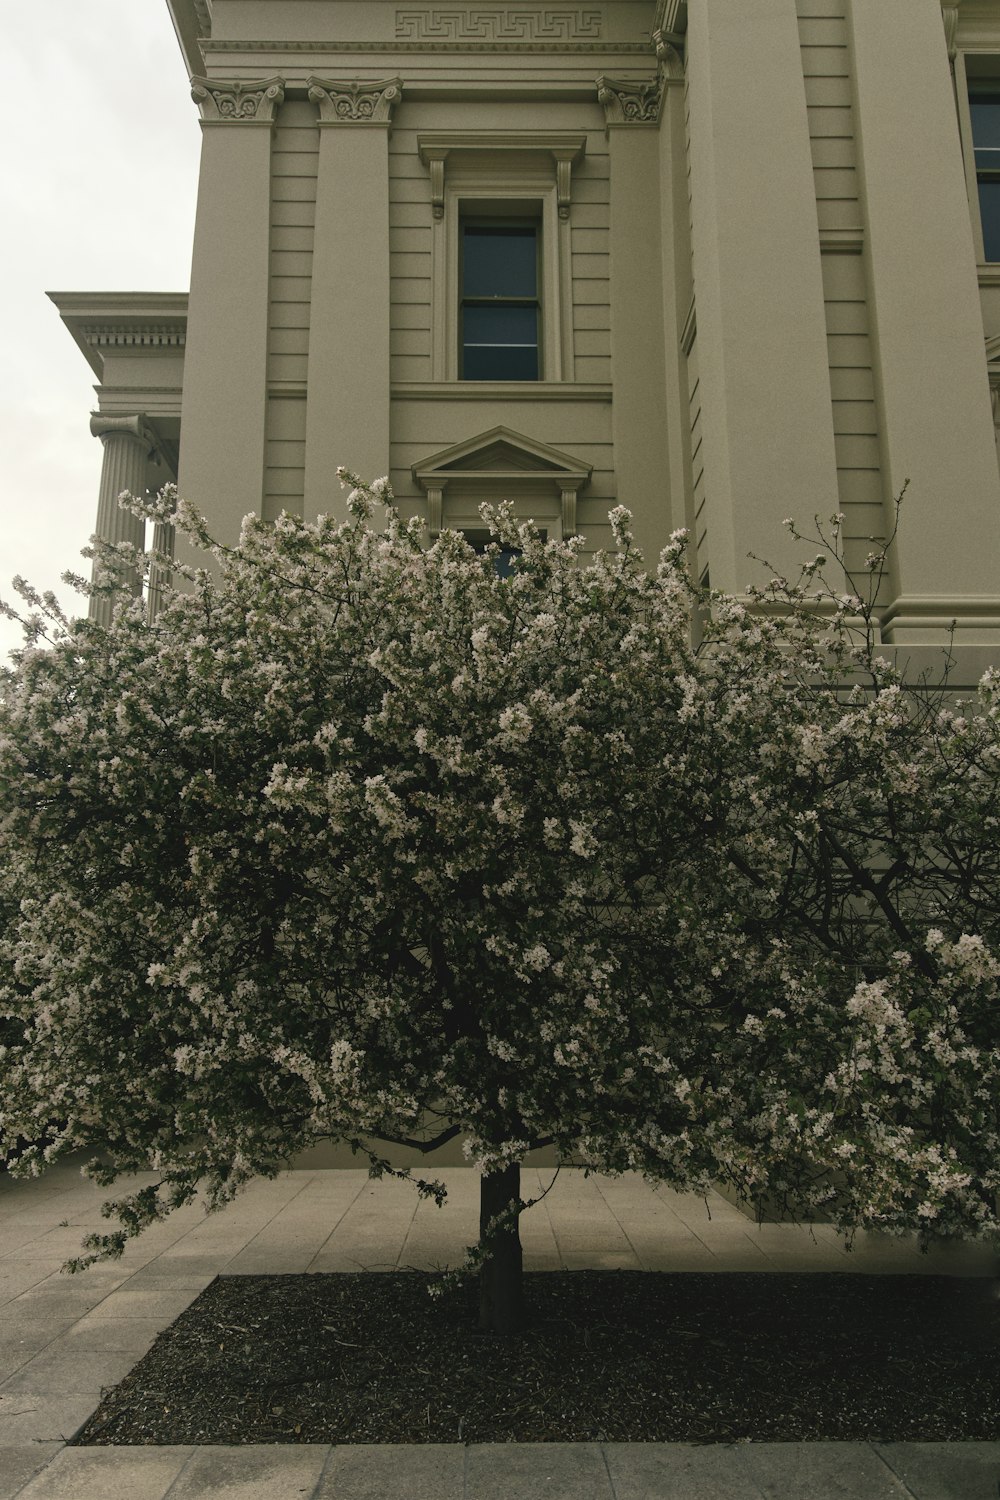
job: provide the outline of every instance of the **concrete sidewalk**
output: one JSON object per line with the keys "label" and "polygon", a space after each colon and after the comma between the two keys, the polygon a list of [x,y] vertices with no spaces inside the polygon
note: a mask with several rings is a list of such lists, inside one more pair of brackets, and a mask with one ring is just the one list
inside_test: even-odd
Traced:
{"label": "concrete sidewalk", "polygon": [[[413,1188],[392,1180],[371,1184],[363,1171],[296,1171],[253,1185],[222,1213],[207,1218],[195,1204],[133,1242],[121,1262],[96,1266],[72,1279],[58,1272],[88,1229],[108,1226],[98,1212],[105,1193],[62,1164],[35,1183],[0,1183],[0,1500],[186,1500],[217,1496],[232,1500],[543,1500],[908,1500],[999,1500],[1000,1444],[587,1444],[196,1448],[65,1448],[98,1403],[101,1389],[118,1381],[216,1274],[442,1267],[459,1262],[478,1225],[478,1176],[462,1167],[440,1171],[450,1190],[444,1210],[418,1200]],[[551,1193],[521,1221],[526,1268],[870,1272],[996,1276],[997,1257],[983,1247],[958,1246],[922,1256],[911,1243],[860,1235],[849,1255],[828,1226],[754,1225],[721,1197],[703,1200],[647,1186],[638,1178],[611,1179],[564,1170]],[[525,1171],[523,1192],[534,1195],[552,1179],[545,1171]]]}

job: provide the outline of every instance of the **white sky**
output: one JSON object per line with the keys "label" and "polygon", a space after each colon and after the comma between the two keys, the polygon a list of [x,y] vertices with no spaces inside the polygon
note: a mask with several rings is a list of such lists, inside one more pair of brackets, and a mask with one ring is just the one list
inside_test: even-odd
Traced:
{"label": "white sky", "polygon": [[[188,288],[200,141],[197,108],[190,99],[186,71],[164,0],[0,0],[6,104],[0,163],[0,293],[5,349],[0,376],[0,596],[12,601],[11,577],[19,572],[40,589],[53,588],[72,614],[81,611],[82,600],[58,580],[64,569],[86,570],[78,552],[94,529],[102,446],[89,432],[89,414],[96,406],[93,373],[45,295],[47,291],[133,290],[180,291]],[[17,626],[0,618],[0,658],[21,640]]]}

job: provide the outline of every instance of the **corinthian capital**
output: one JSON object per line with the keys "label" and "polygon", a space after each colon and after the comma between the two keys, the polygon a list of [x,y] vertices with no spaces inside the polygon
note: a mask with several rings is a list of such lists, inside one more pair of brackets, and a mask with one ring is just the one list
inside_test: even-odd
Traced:
{"label": "corinthian capital", "polygon": [[636,81],[620,80],[602,76],[596,80],[598,101],[604,106],[607,125],[651,125],[658,123],[662,101],[663,85],[661,77],[648,80]]}
{"label": "corinthian capital", "polygon": [[308,98],[319,105],[320,124],[348,125],[353,124],[386,124],[390,123],[392,110],[402,95],[403,83],[400,77],[371,82],[329,80],[313,76],[309,78]]}
{"label": "corinthian capital", "polygon": [[191,80],[191,96],[198,105],[203,121],[259,124],[272,124],[276,107],[282,103],[284,96],[284,80],[277,76],[259,80],[238,80],[214,81],[194,76]]}

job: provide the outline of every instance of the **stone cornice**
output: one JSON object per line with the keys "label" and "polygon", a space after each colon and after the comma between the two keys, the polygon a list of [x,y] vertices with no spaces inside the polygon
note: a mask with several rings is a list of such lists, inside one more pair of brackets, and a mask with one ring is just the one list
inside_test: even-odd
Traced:
{"label": "stone cornice", "polygon": [[211,8],[208,0],[166,0],[167,5],[185,64],[188,76],[200,74],[204,62],[202,44],[211,34]]}
{"label": "stone cornice", "polygon": [[653,33],[661,32],[666,39],[677,44],[681,43],[686,32],[688,5],[685,0],[657,0],[654,16]]}
{"label": "stone cornice", "polygon": [[212,80],[198,76],[191,78],[191,94],[200,111],[203,123],[215,123],[261,125],[273,125],[275,111],[284,99],[284,80],[278,75],[263,79],[241,80]]}
{"label": "stone cornice", "polygon": [[374,40],[370,41],[297,40],[275,40],[205,41],[200,48],[206,54],[267,52],[276,54],[305,53],[324,55],[355,54],[516,53],[610,55],[649,55],[649,42],[603,41],[496,41],[486,42],[473,40],[447,41]]}
{"label": "stone cornice", "polygon": [[117,293],[55,292],[48,294],[74,340],[98,378],[103,377],[104,351],[113,348],[184,349],[188,298],[186,293]]}
{"label": "stone cornice", "polygon": [[624,80],[601,76],[596,81],[598,102],[604,107],[607,126],[654,126],[658,124],[664,95],[664,79],[658,74],[655,78],[643,80]]}
{"label": "stone cornice", "polygon": [[308,99],[319,106],[319,122],[321,126],[366,125],[389,125],[393,108],[400,100],[404,83],[400,77],[371,82],[333,80],[311,76],[308,80]]}

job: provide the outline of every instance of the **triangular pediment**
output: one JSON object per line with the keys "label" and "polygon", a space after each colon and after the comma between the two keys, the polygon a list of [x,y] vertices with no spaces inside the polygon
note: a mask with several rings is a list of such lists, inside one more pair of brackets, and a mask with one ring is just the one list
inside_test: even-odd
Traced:
{"label": "triangular pediment", "polygon": [[497,441],[468,455],[454,459],[441,466],[444,471],[537,471],[541,470],[550,472],[559,468],[554,463],[504,441]]}
{"label": "triangular pediment", "polygon": [[580,462],[572,456],[503,426],[498,426],[438,452],[412,466],[415,480],[425,487],[435,482],[441,483],[461,475],[487,475],[536,474],[558,481],[562,479],[578,485],[590,478],[591,466]]}

